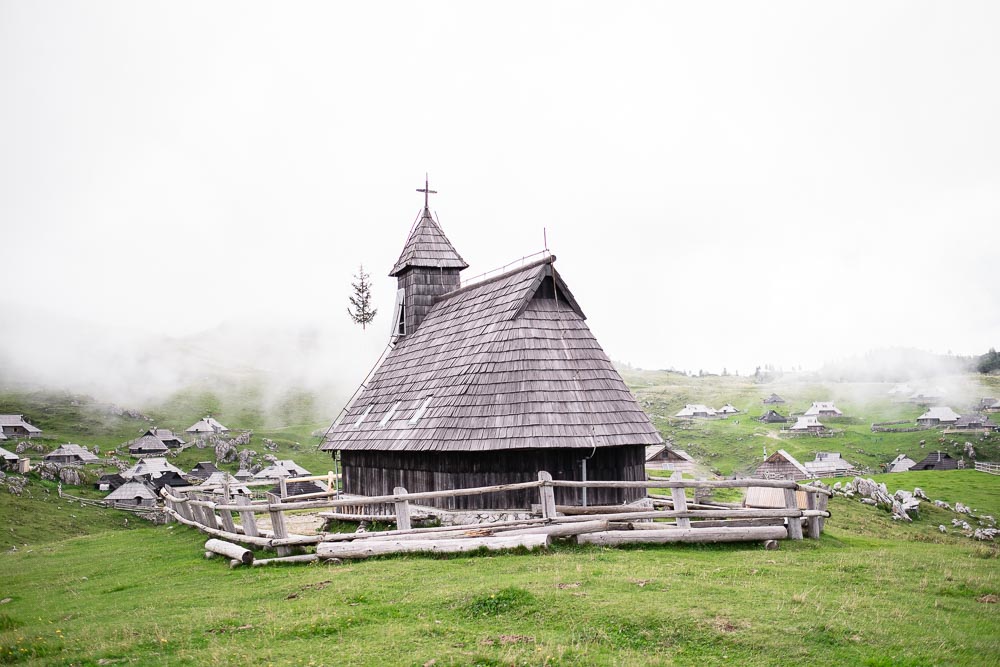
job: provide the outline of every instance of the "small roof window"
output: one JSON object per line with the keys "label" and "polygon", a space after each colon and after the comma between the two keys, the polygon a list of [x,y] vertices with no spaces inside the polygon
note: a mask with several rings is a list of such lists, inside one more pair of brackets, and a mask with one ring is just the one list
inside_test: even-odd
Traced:
{"label": "small roof window", "polygon": [[360,415],[354,425],[354,428],[359,428],[370,413],[375,405],[371,403],[362,415]]}
{"label": "small roof window", "polygon": [[409,420],[410,425],[416,424],[423,415],[427,409],[429,404],[433,397],[428,395],[423,402],[413,415]]}
{"label": "small roof window", "polygon": [[379,424],[380,427],[384,427],[387,423],[393,416],[401,403],[401,401],[397,401],[386,413],[380,421]]}

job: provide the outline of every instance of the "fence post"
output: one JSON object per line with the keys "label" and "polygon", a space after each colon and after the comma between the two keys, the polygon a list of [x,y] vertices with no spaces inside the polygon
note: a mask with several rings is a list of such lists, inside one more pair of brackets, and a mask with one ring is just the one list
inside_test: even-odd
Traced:
{"label": "fence post", "polygon": [[[825,494],[817,494],[817,508],[821,511],[827,511],[829,501],[829,497]],[[821,534],[823,532],[825,524],[825,517],[818,517],[818,529]]]}
{"label": "fence post", "polygon": [[[395,501],[396,526],[397,530],[410,530],[411,526],[409,504],[407,500]],[[404,495],[408,493],[406,489],[402,486],[398,486],[393,489],[393,495]]]}
{"label": "fence post", "polygon": [[280,477],[278,481],[280,496],[282,498],[287,498],[287,483],[285,477]]}
{"label": "fence post", "polygon": [[[230,533],[236,533],[236,530],[231,511],[226,509],[220,509],[219,514],[222,524],[224,530]],[[224,503],[228,505],[231,501],[227,498]],[[226,490],[228,492],[228,486]]]}
{"label": "fence post", "polygon": [[554,487],[544,482],[552,482],[552,475],[546,471],[540,471],[538,474],[539,481],[543,483],[539,488],[540,494],[540,500],[543,518],[551,519],[556,517],[556,506],[554,494]]}
{"label": "fence post", "polygon": [[328,471],[327,482],[327,492],[331,494],[334,490],[334,475],[333,471]]}
{"label": "fence post", "polygon": [[[789,516],[787,519],[787,531],[789,539],[798,540],[803,539],[803,534],[800,516]],[[796,489],[787,487],[784,491],[784,497],[786,508],[792,510],[799,511]]]}
{"label": "fence post", "polygon": [[[685,490],[682,488],[671,488],[671,494],[675,511],[688,511]],[[678,517],[676,521],[678,528],[690,528],[691,524],[690,519]],[[672,481],[679,481],[683,477],[681,471],[674,471],[669,479]]]}
{"label": "fence post", "polygon": [[[255,515],[253,511],[248,509],[239,511],[241,523],[244,535],[255,537],[260,535],[257,529]],[[236,505],[251,505],[250,499],[240,493],[236,498]]]}
{"label": "fence post", "polygon": [[[284,518],[283,511],[279,509],[269,509],[270,518],[271,520],[273,537],[278,539],[287,537],[288,534]],[[291,555],[292,551],[290,547],[286,546],[276,546],[276,552],[279,557]],[[280,504],[280,498],[272,493],[267,493],[266,496],[269,506],[275,506]]]}
{"label": "fence post", "polygon": [[[807,519],[807,525],[808,535],[810,539],[819,539],[821,531],[820,524],[820,517],[816,516],[812,516]],[[807,508],[810,510],[817,510],[819,504],[818,497],[820,494],[813,492],[807,492]]]}

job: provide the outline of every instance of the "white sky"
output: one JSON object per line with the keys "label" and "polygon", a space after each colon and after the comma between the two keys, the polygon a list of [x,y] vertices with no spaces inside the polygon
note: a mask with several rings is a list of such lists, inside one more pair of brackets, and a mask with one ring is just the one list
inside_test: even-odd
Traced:
{"label": "white sky", "polygon": [[[887,345],[978,354],[1000,341],[1000,5],[994,2],[688,3],[381,3],[0,2],[0,301],[23,322],[49,328],[62,317],[112,331],[135,329],[177,338],[221,325],[320,326],[340,356],[369,359],[386,339],[396,280],[386,277],[420,208],[424,171],[430,171],[433,208],[472,276],[541,249],[544,226],[559,266],[609,356],[641,367],[752,371],[757,364],[806,365]],[[352,275],[360,262],[373,274],[382,315],[364,343],[344,314]],[[0,336],[0,352],[26,355],[30,340]]]}

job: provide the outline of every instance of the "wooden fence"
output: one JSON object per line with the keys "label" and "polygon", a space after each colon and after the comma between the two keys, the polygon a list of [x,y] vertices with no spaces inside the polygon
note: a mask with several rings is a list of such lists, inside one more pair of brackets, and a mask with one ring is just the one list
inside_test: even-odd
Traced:
{"label": "wooden fence", "polygon": [[1000,463],[992,462],[987,462],[975,461],[975,470],[996,475],[1000,475]]}
{"label": "wooden fence", "polygon": [[[825,509],[831,493],[827,488],[783,480],[746,479],[730,480],[684,480],[676,472],[670,479],[656,478],[639,481],[577,481],[555,480],[543,470],[535,481],[472,488],[413,493],[397,486],[392,495],[359,498],[339,498],[331,483],[335,475],[290,479],[285,482],[328,480],[328,491],[285,498],[269,493],[265,502],[254,502],[245,496],[229,496],[228,484],[223,487],[221,497],[208,497],[202,487],[174,489],[166,485],[161,491],[167,516],[216,538],[205,549],[230,557],[233,564],[261,565],[278,562],[299,562],[335,558],[358,558],[400,552],[455,552],[479,549],[532,548],[547,546],[552,537],[573,537],[580,543],[613,545],[631,543],[767,541],[803,538],[804,534],[818,540],[829,512]],[[466,496],[538,488],[540,509],[530,518],[477,525],[412,528],[412,503],[434,498]],[[361,533],[290,534],[284,513],[307,510],[356,508],[361,504],[367,507],[391,506],[391,514],[380,515],[380,519],[397,524],[395,530]],[[632,506],[556,507],[554,487],[583,488],[669,488],[670,496],[650,496],[653,509]],[[735,503],[688,502],[686,488],[782,488],[785,507],[768,509],[748,508]],[[233,542],[276,551],[278,558],[256,560]],[[255,520],[260,513],[270,516],[271,530],[260,529]],[[315,545],[315,553],[293,556],[293,550]],[[800,508],[796,492],[805,492],[806,508]]]}

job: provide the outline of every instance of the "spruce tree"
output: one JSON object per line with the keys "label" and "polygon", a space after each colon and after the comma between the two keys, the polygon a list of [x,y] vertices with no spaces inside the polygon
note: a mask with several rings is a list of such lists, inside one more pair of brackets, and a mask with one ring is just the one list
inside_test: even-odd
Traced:
{"label": "spruce tree", "polygon": [[367,324],[371,322],[377,313],[377,309],[371,307],[371,285],[369,280],[370,276],[363,269],[363,265],[360,265],[358,274],[354,276],[356,282],[352,283],[354,295],[349,297],[350,304],[354,307],[353,313],[350,307],[347,309],[350,316],[354,322],[362,325],[364,330]]}

